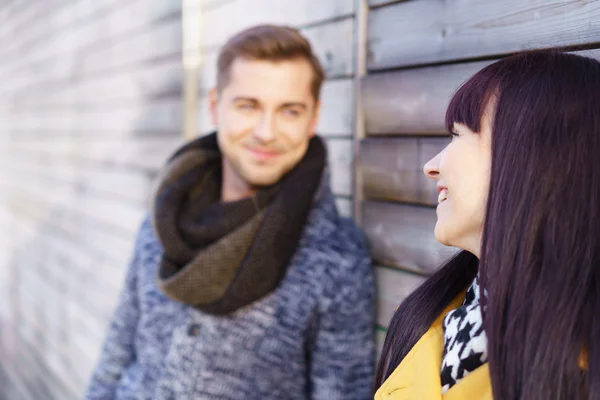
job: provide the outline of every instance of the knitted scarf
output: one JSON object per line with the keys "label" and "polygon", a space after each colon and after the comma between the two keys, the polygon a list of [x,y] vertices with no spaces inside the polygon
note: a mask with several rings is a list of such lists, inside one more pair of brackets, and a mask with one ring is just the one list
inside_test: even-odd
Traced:
{"label": "knitted scarf", "polygon": [[157,276],[158,285],[165,294],[175,300],[192,306],[206,313],[221,315],[231,313],[267,295],[278,286],[296,249],[324,171],[326,157],[323,142],[316,136],[311,139],[306,154],[296,167],[273,186],[261,188],[254,196],[233,202],[220,203],[222,161],[215,133],[195,140],[175,152],[160,175],[152,207],[152,222],[158,238],[164,249]]}

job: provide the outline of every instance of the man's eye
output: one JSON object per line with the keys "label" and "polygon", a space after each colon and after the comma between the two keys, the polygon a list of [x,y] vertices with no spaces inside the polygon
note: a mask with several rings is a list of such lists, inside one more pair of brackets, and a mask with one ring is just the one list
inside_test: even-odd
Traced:
{"label": "man's eye", "polygon": [[301,113],[297,110],[293,109],[287,109],[286,108],[285,113],[291,116],[297,116]]}

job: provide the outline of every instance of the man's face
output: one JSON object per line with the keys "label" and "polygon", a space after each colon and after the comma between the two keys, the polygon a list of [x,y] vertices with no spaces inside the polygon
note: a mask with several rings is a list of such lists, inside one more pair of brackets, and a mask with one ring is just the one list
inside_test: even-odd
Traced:
{"label": "man's face", "polygon": [[262,61],[237,58],[230,67],[228,84],[218,92],[215,88],[211,92],[210,102],[212,122],[217,128],[217,136],[220,149],[224,157],[225,167],[234,172],[251,187],[266,186],[276,183],[288,172],[296,166],[305,154],[310,140],[314,135],[318,115],[319,105],[312,95],[311,88],[313,72],[308,61],[301,59],[278,62]]}

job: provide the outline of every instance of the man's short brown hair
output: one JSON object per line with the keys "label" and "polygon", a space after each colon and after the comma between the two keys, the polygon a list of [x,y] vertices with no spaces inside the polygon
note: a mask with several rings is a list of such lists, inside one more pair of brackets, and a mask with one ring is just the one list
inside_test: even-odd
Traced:
{"label": "man's short brown hair", "polygon": [[321,64],[317,57],[313,54],[311,45],[305,37],[296,29],[287,26],[265,25],[260,25],[246,29],[229,39],[220,52],[217,63],[217,88],[220,92],[228,84],[231,66],[236,59],[240,58],[244,59],[277,62],[304,59],[308,61],[313,71],[313,78],[311,90],[315,100],[319,99],[320,91],[324,77],[324,72]]}

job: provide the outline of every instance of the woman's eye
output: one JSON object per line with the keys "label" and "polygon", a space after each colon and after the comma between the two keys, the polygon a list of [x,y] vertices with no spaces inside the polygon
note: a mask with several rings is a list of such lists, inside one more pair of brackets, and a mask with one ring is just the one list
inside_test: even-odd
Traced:
{"label": "woman's eye", "polygon": [[452,139],[456,137],[457,137],[461,136],[456,132],[452,131],[454,132],[450,132],[450,135]]}

